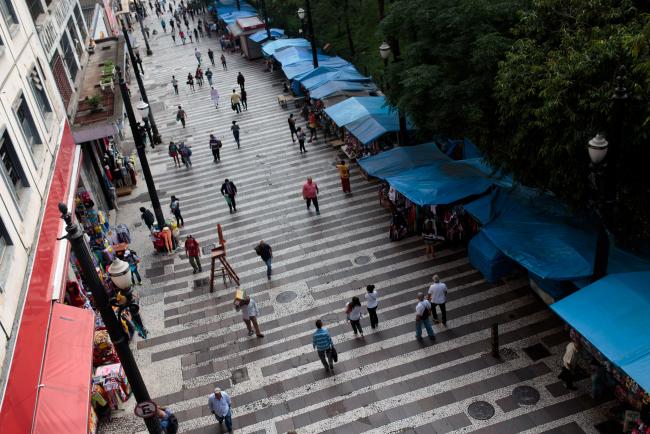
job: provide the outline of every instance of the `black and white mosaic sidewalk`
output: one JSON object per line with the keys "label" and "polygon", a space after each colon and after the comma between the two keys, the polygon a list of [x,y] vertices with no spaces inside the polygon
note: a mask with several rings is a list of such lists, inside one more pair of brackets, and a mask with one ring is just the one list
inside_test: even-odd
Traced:
{"label": "black and white mosaic sidewalk", "polygon": [[[181,432],[218,433],[220,429],[206,408],[207,397],[217,385],[232,395],[235,432],[281,434],[293,429],[300,433],[466,433],[591,433],[610,405],[597,405],[589,399],[589,379],[579,381],[579,391],[568,393],[556,379],[566,338],[562,325],[520,278],[490,285],[468,262],[465,250],[441,250],[433,260],[425,258],[422,242],[414,237],[396,243],[388,240],[389,215],[377,204],[377,184],[363,179],[354,164],[351,169],[352,195],[342,194],[335,164],[338,154],[322,140],[307,145],[308,153],[301,155],[290,137],[286,119],[292,110],[278,107],[276,96],[282,93],[282,73],[264,72],[262,63],[227,54],[228,72],[213,66],[214,82],[222,97],[219,110],[211,104],[207,82],[193,93],[185,84],[185,77],[197,67],[193,48],[199,47],[206,62],[208,46],[221,56],[216,38],[175,47],[167,32],[152,37],[153,57],[143,57],[148,95],[164,141],[183,140],[193,148],[192,169],[175,168],[164,147],[148,154],[165,213],[171,194],[180,198],[185,224],[181,235],[193,234],[203,246],[217,241],[216,224],[221,222],[228,247],[228,260],[239,274],[243,286],[259,302],[264,339],[249,338],[239,315],[232,307],[233,290],[217,280],[216,293],[208,292],[209,263],[204,256],[202,273],[194,275],[184,254],[154,255],[144,227],[137,229],[133,247],[142,255],[145,285],[141,291],[141,303],[150,338],[132,345],[154,401],[171,407],[180,421]],[[414,340],[415,293],[426,290],[435,272],[449,285],[448,328],[435,324],[436,342]],[[373,283],[380,294],[380,327],[373,332],[364,316],[365,340],[355,339],[343,313],[345,303],[354,295],[363,296],[365,285]],[[333,375],[326,373],[311,346],[311,335],[317,318],[323,318],[341,355]],[[140,185],[131,197],[124,198],[118,220],[133,225],[138,222],[140,200],[147,201],[146,191]],[[229,100],[239,70],[245,75],[249,110],[237,115],[230,109]],[[300,185],[311,175],[320,187],[321,216],[305,209]],[[127,411],[102,428],[103,432],[131,432],[144,430],[144,425]],[[267,282],[264,265],[252,249],[262,238],[274,248],[273,279]],[[238,186],[238,212],[232,215],[218,190],[226,177]],[[490,327],[495,321],[500,324],[503,360],[496,360],[489,355]],[[211,132],[224,140],[220,163],[214,163],[207,142]],[[241,126],[241,149],[237,149],[229,130],[233,119]],[[187,129],[175,123],[175,108],[180,103],[187,112]],[[549,352],[534,360],[523,349],[536,344]],[[174,96],[170,82],[172,74],[179,80],[180,96]],[[159,28],[158,20],[149,17],[151,28]]]}

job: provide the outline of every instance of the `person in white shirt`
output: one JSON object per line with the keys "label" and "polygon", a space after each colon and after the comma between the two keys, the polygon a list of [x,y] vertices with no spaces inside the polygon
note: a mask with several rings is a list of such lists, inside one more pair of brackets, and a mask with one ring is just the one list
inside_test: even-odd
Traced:
{"label": "person in white shirt", "polygon": [[572,340],[566,347],[564,356],[563,357],[563,364],[561,372],[558,377],[560,379],[564,382],[565,387],[570,390],[577,390],[573,383],[574,379],[574,372],[576,363],[576,359],[578,351],[579,350],[577,344]]}
{"label": "person in white shirt", "polygon": [[226,392],[222,392],[220,388],[216,387],[214,393],[209,396],[208,403],[209,409],[221,425],[225,420],[227,431],[228,432],[232,433],[231,397]]}
{"label": "person in white shirt", "polygon": [[424,326],[430,339],[435,339],[435,335],[429,318],[431,309],[431,304],[424,298],[424,294],[420,292],[417,295],[418,304],[416,306],[416,339],[421,340],[422,338],[422,327]]}
{"label": "person in white shirt", "polygon": [[446,285],[441,282],[438,275],[433,275],[433,283],[430,287],[428,291],[428,299],[431,303],[432,307],[432,315],[435,323],[439,323],[438,318],[436,310],[436,306],[440,307],[442,318],[442,323],[445,327],[447,322],[446,311],[446,301],[448,289]]}
{"label": "person in white shirt", "polygon": [[376,312],[378,305],[378,291],[376,291],[374,285],[367,285],[367,292],[365,296],[367,303],[367,308],[372,329],[378,328],[378,318]]}
{"label": "person in white shirt", "polygon": [[360,324],[360,320],[362,315],[362,309],[360,301],[358,297],[353,297],[351,302],[347,303],[346,308],[347,319],[348,319],[352,327],[355,336],[361,335],[363,339],[363,331]]}
{"label": "person in white shirt", "polygon": [[259,309],[255,301],[251,297],[247,296],[245,300],[242,301],[240,306],[236,306],[236,310],[241,309],[242,311],[242,318],[248,330],[248,336],[252,336],[254,332],[259,339],[265,336],[260,332],[259,326],[257,321],[257,317],[259,314]]}

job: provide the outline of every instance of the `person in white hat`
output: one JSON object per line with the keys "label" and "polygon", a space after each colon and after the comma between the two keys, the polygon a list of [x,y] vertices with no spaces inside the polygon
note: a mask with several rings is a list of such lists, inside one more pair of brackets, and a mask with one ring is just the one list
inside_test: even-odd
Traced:
{"label": "person in white hat", "polygon": [[214,389],[214,393],[209,396],[208,403],[209,409],[221,425],[225,421],[227,432],[232,432],[231,397],[225,392],[221,391],[218,387]]}

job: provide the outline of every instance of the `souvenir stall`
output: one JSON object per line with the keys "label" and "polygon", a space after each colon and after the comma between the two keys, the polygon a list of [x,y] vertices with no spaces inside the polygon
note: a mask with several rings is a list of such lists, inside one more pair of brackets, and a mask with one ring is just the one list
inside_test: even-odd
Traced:
{"label": "souvenir stall", "polygon": [[115,188],[117,196],[122,196],[130,194],[133,188],[137,183],[137,178],[135,168],[135,155],[127,156],[123,154],[119,151],[112,138],[104,137],[103,139],[96,141],[100,158],[104,176],[106,181]]}

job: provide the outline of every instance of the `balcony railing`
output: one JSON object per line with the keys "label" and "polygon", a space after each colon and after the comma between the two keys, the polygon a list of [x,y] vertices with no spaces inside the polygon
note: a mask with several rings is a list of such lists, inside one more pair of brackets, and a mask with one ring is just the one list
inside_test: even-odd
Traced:
{"label": "balcony railing", "polygon": [[40,16],[35,24],[39,37],[48,56],[51,54],[52,49],[59,39],[61,35],[65,30],[68,16],[70,16],[74,8],[75,4],[75,0],[55,0],[50,5],[47,13]]}

